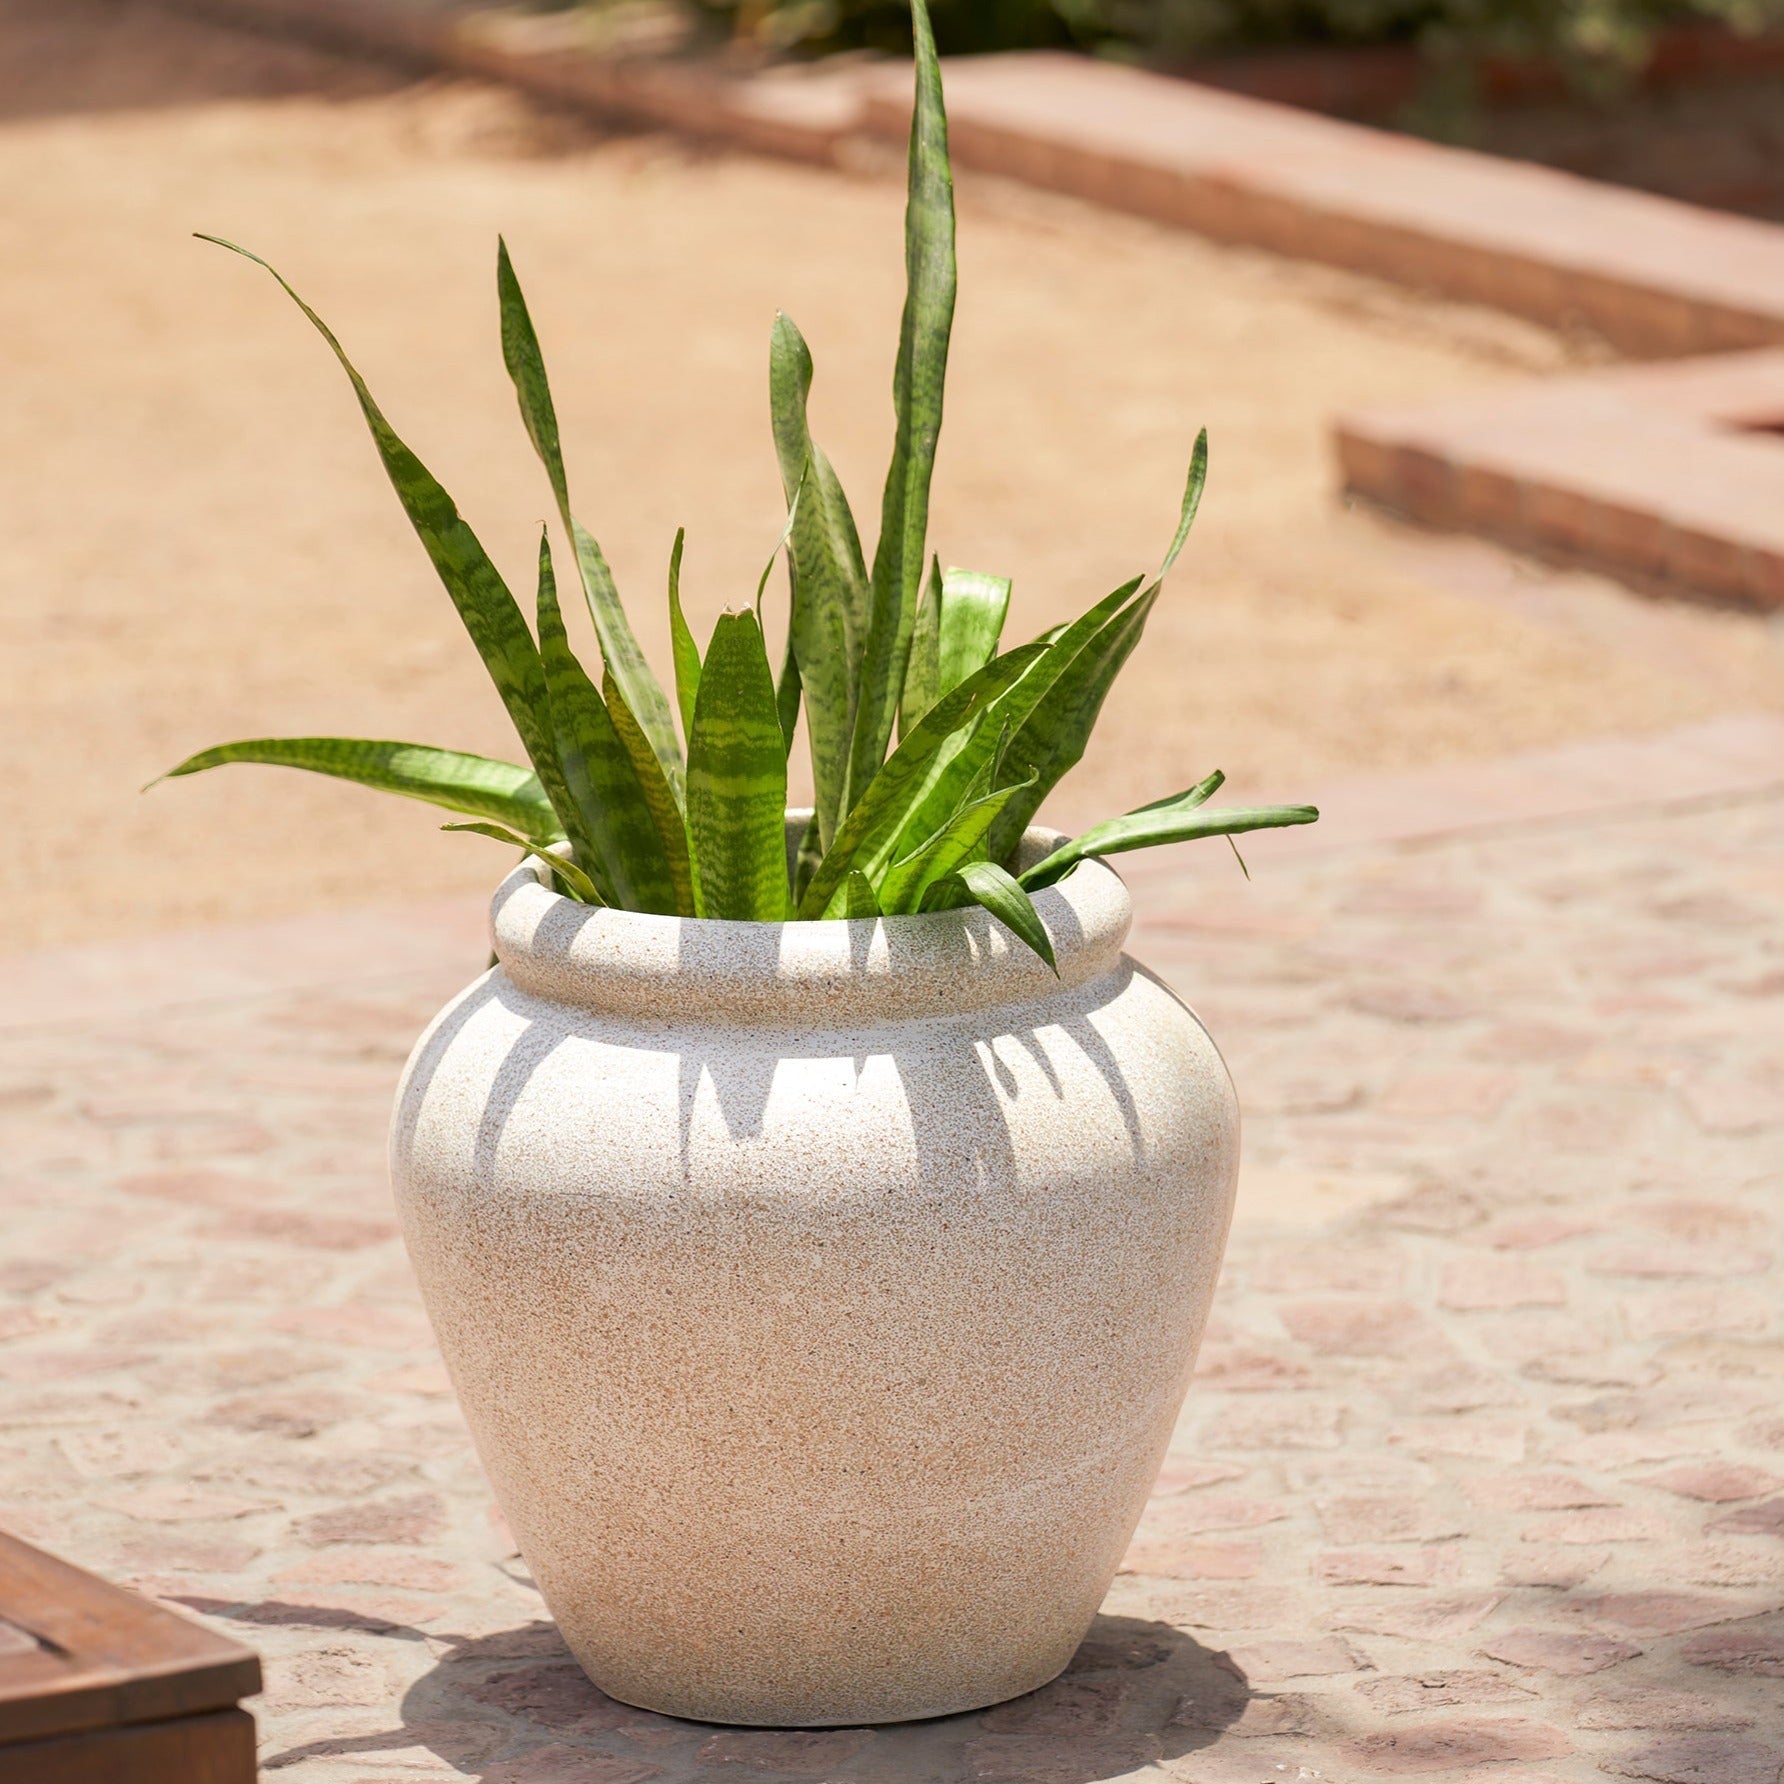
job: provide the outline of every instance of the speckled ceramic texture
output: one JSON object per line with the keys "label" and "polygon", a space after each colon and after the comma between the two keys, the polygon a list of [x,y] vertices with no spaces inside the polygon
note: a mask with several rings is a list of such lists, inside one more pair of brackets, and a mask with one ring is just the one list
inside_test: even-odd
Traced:
{"label": "speckled ceramic texture", "polygon": [[493,1487],[570,1649],[612,1697],[673,1715],[740,1725],[854,1725],[957,1713],[1036,1689],[1064,1668],[1098,1609],[1142,1509],[1182,1402],[1226,1238],[1237,1166],[1237,1105],[1218,1051],[1190,1009],[1122,952],[1131,906],[1115,872],[1090,862],[1035,901],[1058,948],[1059,978],[980,910],[867,922],[766,925],[689,921],[577,906],[517,869],[493,901],[497,966],[448,1006],[416,1046],[397,1099],[391,1158],[406,1239],[441,1346]]}

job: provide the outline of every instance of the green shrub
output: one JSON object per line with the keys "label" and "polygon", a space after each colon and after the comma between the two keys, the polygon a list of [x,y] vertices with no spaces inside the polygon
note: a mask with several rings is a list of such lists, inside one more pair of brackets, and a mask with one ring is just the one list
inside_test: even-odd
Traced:
{"label": "green shrub", "polygon": [[[1211,808],[1221,776],[1101,825],[1018,873],[1015,849],[1043,799],[1080,758],[1111,683],[1137,642],[1193,521],[1206,470],[1206,437],[1197,440],[1176,533],[1154,578],[1133,577],[1073,622],[1012,650],[999,649],[1011,586],[999,577],[942,568],[927,546],[927,518],[956,285],[953,195],[939,70],[922,0],[914,0],[918,66],[906,228],[908,287],[895,374],[895,439],[871,570],[838,477],[807,429],[812,357],[791,319],[776,317],[770,347],[771,423],[789,511],[752,606],[720,617],[703,656],[681,613],[679,534],[668,571],[674,706],[641,654],[598,543],[574,518],[550,390],[533,325],[505,247],[497,255],[502,354],[572,550],[603,662],[598,686],[568,641],[547,538],[540,538],[535,632],[453,501],[393,430],[326,324],[276,275],[346,370],[388,476],[504,701],[531,767],[408,743],[336,738],[254,739],[202,751],[170,771],[175,777],[239,761],[299,767],[436,803],[467,820],[445,827],[497,838],[540,858],[570,898],[644,912],[736,920],[865,918],[981,904],[1050,962],[1052,949],[1030,897],[1092,855],[1315,820],[1312,807]],[[787,761],[803,704],[816,789],[815,809],[790,869],[786,841]],[[776,678],[760,617],[771,569],[784,547],[792,582],[787,659]]]}
{"label": "green shrub", "polygon": [[[944,54],[1070,45],[1164,61],[1221,50],[1289,43],[1414,43],[1437,65],[1465,65],[1489,56],[1549,61],[1585,78],[1640,66],[1659,28],[1686,20],[1709,20],[1750,32],[1784,20],[1784,0],[934,0],[935,30]],[[910,49],[908,9],[897,0],[694,0],[732,28],[782,47]]]}

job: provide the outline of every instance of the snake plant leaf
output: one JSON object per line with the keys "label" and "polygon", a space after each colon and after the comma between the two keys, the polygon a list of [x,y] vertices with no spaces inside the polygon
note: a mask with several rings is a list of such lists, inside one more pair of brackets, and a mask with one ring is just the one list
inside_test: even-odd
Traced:
{"label": "snake plant leaf", "polygon": [[441,826],[446,831],[475,833],[506,843],[543,862],[558,880],[565,893],[578,902],[598,906],[604,903],[594,882],[586,872],[573,861],[555,853],[547,846],[534,842],[502,826],[491,823],[473,822]]}
{"label": "snake plant leaf", "polygon": [[680,597],[680,577],[686,528],[678,528],[672,550],[668,575],[668,594],[672,649],[677,700],[684,736],[690,736],[701,670],[701,657],[697,643],[684,615]]}
{"label": "snake plant leaf", "polygon": [[533,771],[504,761],[407,742],[328,737],[247,740],[214,747],[189,757],[158,779],[171,779],[237,762],[296,768],[411,797],[456,812],[493,819],[536,842],[552,842],[563,836],[561,824]]}
{"label": "snake plant leaf", "polygon": [[951,567],[941,577],[936,698],[950,690],[996,655],[1013,587],[1009,579]]}
{"label": "snake plant leaf", "polygon": [[974,902],[998,918],[1059,976],[1052,942],[1027,889],[1003,868],[987,860],[968,864],[932,888],[923,908],[930,910],[957,908],[962,902]]}
{"label": "snake plant leaf", "polygon": [[748,609],[720,617],[707,650],[689,749],[688,784],[688,833],[694,872],[696,915],[726,920],[779,921],[788,917],[789,895],[786,843],[786,758],[772,672],[756,615]]}
{"label": "snake plant leaf", "polygon": [[894,382],[895,440],[882,501],[881,529],[872,571],[872,604],[851,753],[850,799],[858,802],[886,755],[899,703],[925,568],[930,488],[942,418],[944,382],[957,285],[954,204],[941,78],[927,0],[911,0],[916,67],[915,102],[910,142],[906,226],[907,289]]}
{"label": "snake plant leaf", "polygon": [[1222,771],[1216,769],[1193,787],[1183,792],[1170,795],[1137,808],[1129,816],[1168,810],[1191,810],[1203,804],[1224,784],[1226,777]]}
{"label": "snake plant leaf", "polygon": [[1232,836],[1258,830],[1307,824],[1318,820],[1318,809],[1309,805],[1243,808],[1214,808],[1190,804],[1191,794],[1184,794],[1171,804],[1141,809],[1096,826],[1061,847],[1019,876],[1022,885],[1032,891],[1054,884],[1086,858],[1213,836]]}
{"label": "snake plant leaf", "polygon": [[792,878],[793,901],[796,909],[821,862],[823,851],[815,811],[807,823],[794,856]]}
{"label": "snake plant leaf", "polygon": [[880,880],[879,897],[882,909],[888,913],[918,912],[929,887],[957,872],[981,847],[985,836],[1003,808],[1024,789],[1023,782],[979,798],[960,811],[912,854],[891,865]]}
{"label": "snake plant leaf", "polygon": [[838,916],[845,920],[877,919],[884,914],[879,900],[872,885],[864,875],[857,870],[852,870],[846,878],[838,898]]}
{"label": "snake plant leaf", "polygon": [[329,345],[350,381],[389,478],[500,695],[546,793],[560,814],[568,799],[559,776],[547,718],[544,677],[534,641],[514,597],[448,494],[392,429],[333,332],[276,269],[258,255],[221,238],[201,234],[200,238],[240,255],[267,270]]}
{"label": "snake plant leaf", "polygon": [[[1002,696],[977,731],[950,740],[938,757],[923,795],[913,807],[894,849],[898,857],[908,853],[966,803],[998,756],[1008,757],[1011,740],[1062,678],[1067,678],[1083,647],[1117,617],[1143,583],[1138,576],[1111,592],[1073,623],[1051,629],[1033,642],[1043,650],[1033,667]],[[1026,772],[1012,767],[1006,778],[1021,780]]]}
{"label": "snake plant leaf", "polygon": [[790,504],[803,489],[790,544],[792,595],[789,641],[804,694],[820,832],[827,846],[848,800],[848,776],[860,672],[872,597],[855,520],[835,471],[810,434],[807,406],[814,373],[809,348],[793,320],[782,312],[775,317],[770,344],[770,399],[774,438],[784,489]]}
{"label": "snake plant leaf", "polygon": [[[776,708],[782,731],[784,749],[789,762],[794,746],[803,692],[801,672],[790,634],[784,649],[781,669],[776,681]],[[813,834],[817,835],[815,812],[812,820]]]}
{"label": "snake plant leaf", "polygon": [[1113,616],[1086,640],[1053,686],[1037,689],[1034,707],[1011,741],[1008,758],[1017,772],[1033,773],[1033,787],[1001,814],[986,844],[992,859],[1008,859],[1041,804],[1061,779],[1080,761],[1113,681],[1137,644],[1165,579],[1177,560],[1193,527],[1207,478],[1208,439],[1206,428],[1199,431],[1191,457],[1177,528],[1157,576],[1133,606]]}
{"label": "snake plant leaf", "polygon": [[665,849],[633,764],[603,700],[570,645],[558,599],[548,540],[541,534],[538,593],[539,646],[547,682],[551,721],[565,783],[580,820],[580,832],[572,837],[575,853],[600,888],[603,901],[626,909],[675,915],[679,904]]}
{"label": "snake plant leaf", "polygon": [[859,868],[873,881],[894,858],[893,848],[915,806],[927,791],[928,770],[941,749],[955,733],[974,724],[1006,689],[1018,681],[1047,647],[1037,642],[1002,654],[934,705],[898,746],[873,779],[842,825],[799,904],[801,918],[822,918],[850,869]]}
{"label": "snake plant leaf", "polygon": [[1199,431],[1193,451],[1180,511],[1178,528],[1155,580],[1161,582],[1168,576],[1187,540],[1196,518],[1206,480],[1208,457],[1208,435],[1205,427]]}
{"label": "snake plant leaf", "polygon": [[683,804],[665,774],[661,762],[628,704],[610,668],[603,674],[602,697],[620,745],[629,760],[666,861],[674,894],[673,913],[684,917],[696,915],[692,872]]}
{"label": "snake plant leaf", "polygon": [[536,332],[504,241],[498,243],[497,278],[503,357],[515,389],[523,422],[548,476],[564,528],[571,538],[585,595],[607,670],[619,684],[629,707],[657,757],[665,779],[680,801],[683,775],[682,758],[667,699],[636,641],[600,545],[572,515],[555,409]]}
{"label": "snake plant leaf", "polygon": [[931,570],[916,614],[899,709],[899,735],[901,739],[934,704],[940,693],[940,637],[943,591],[943,581],[939,558],[932,557]]}
{"label": "snake plant leaf", "polygon": [[1048,793],[1081,758],[1112,683],[1139,640],[1160,591],[1156,581],[1140,597],[1113,615],[1083,643],[1063,672],[1035,704],[1024,723],[1014,731],[1005,753],[1006,773],[1021,773],[1032,782],[1023,795],[1003,810],[986,842],[990,858],[1003,861],[1011,854]]}

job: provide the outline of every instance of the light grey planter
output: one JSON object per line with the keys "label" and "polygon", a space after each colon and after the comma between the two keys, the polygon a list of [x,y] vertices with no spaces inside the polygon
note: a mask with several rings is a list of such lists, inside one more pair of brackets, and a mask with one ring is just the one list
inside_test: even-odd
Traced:
{"label": "light grey planter", "polygon": [[566,1642],[594,1681],[614,1698],[677,1716],[762,1726],[860,1724],[957,1713],[1036,1689],[1065,1667],[1100,1605],[1147,1497],[1187,1385],[1227,1234],[1237,1163],[1237,1106],[1218,1051],[1189,1009],[1121,951],[1132,913],[1116,873],[1093,861],[1036,899],[1059,952],[1059,979],[983,912],[780,926],[687,921],[577,906],[518,869],[494,898],[495,968],[448,1006],[416,1046],[396,1102],[391,1161],[406,1239],[436,1332],[491,1482]]}

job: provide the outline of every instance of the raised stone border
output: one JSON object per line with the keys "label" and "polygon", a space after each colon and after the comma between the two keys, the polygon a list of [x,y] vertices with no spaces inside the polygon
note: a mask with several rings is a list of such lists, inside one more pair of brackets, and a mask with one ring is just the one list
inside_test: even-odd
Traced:
{"label": "raised stone border", "polygon": [[[956,162],[1231,241],[1386,278],[1558,325],[1586,325],[1633,357],[1701,355],[1784,345],[1784,229],[1518,162],[1433,144],[1235,93],[1076,56],[1036,53],[959,60],[947,73]],[[1336,442],[1348,488],[1430,524],[1478,531],[1516,546],[1561,554],[1633,579],[1776,608],[1784,599],[1784,449],[1737,431],[1784,415],[1782,360],[1758,356],[1651,377],[1630,373],[1344,422]],[[907,129],[909,99],[902,69],[848,62],[743,75],[694,59],[602,58],[577,46],[573,21],[470,7],[464,0],[174,0],[188,9],[502,80],[555,102],[818,164],[845,161],[864,141],[895,142]]]}
{"label": "raised stone border", "polygon": [[[959,59],[947,69],[951,131],[956,162],[1209,234],[1408,283],[1554,323],[1585,322],[1629,354],[1661,356],[1784,343],[1784,229],[1539,167],[1434,144],[1111,63],[1050,52]],[[834,161],[864,135],[898,141],[908,129],[908,84],[902,69],[852,63],[738,76],[703,61],[602,58],[577,49],[564,26],[444,0],[178,0],[210,15],[289,29],[499,78],[552,99],[808,160]]]}
{"label": "raised stone border", "polygon": [[1610,567],[1641,583],[1666,584],[1768,609],[1784,609],[1784,443],[1764,436],[1784,430],[1784,351],[1773,349],[1613,371],[1453,400],[1339,417],[1335,434],[1346,488],[1426,524],[1487,534],[1515,547]]}

